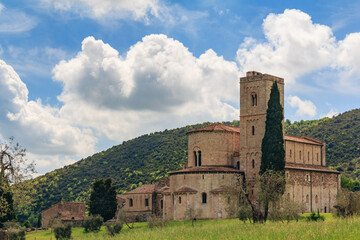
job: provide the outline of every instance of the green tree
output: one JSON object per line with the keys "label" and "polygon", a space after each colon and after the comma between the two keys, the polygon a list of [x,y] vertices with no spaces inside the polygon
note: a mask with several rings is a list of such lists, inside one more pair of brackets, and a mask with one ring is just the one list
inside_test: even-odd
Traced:
{"label": "green tree", "polygon": [[115,186],[112,186],[112,181],[110,177],[104,181],[103,179],[96,179],[93,184],[92,189],[90,195],[90,204],[89,215],[98,215],[102,216],[105,221],[112,219],[115,215],[117,208],[116,190]]}
{"label": "green tree", "polygon": [[284,171],[285,165],[285,153],[284,146],[283,127],[282,123],[283,119],[283,108],[280,103],[280,95],[277,83],[275,81],[271,89],[270,98],[268,102],[268,106],[266,116],[266,120],[265,133],[264,137],[262,141],[262,148],[261,146],[262,153],[260,171],[260,176],[268,170],[280,171]]}
{"label": "green tree", "polygon": [[20,203],[23,198],[26,194],[19,190],[24,189],[24,185],[22,181],[29,177],[34,171],[34,164],[26,159],[25,160],[26,150],[19,145],[19,143],[14,143],[14,139],[15,138],[11,137],[8,142],[0,143],[0,225],[6,221],[10,221],[16,218],[14,207],[14,199],[17,200],[17,203]]}

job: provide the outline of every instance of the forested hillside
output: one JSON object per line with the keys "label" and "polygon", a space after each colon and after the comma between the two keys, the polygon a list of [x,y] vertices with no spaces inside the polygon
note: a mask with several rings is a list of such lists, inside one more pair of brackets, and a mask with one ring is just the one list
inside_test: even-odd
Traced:
{"label": "forested hillside", "polygon": [[[187,161],[187,149],[186,132],[209,124],[211,123],[203,123],[170,130],[166,130],[141,136],[79,161],[73,164],[36,178],[27,183],[33,186],[34,191],[32,195],[33,203],[25,209],[20,210],[19,216],[21,220],[30,217],[31,222],[36,222],[41,211],[60,201],[87,201],[90,186],[95,178],[112,178],[118,192],[127,191],[145,183],[150,183],[167,176],[168,172],[179,169]],[[330,119],[326,118],[320,120],[293,122],[285,121],[285,134],[297,136],[306,135],[327,141],[327,163],[342,172],[348,177],[355,179],[360,176],[360,110],[356,109],[339,115]],[[234,126],[239,126],[239,121],[223,123]]]}

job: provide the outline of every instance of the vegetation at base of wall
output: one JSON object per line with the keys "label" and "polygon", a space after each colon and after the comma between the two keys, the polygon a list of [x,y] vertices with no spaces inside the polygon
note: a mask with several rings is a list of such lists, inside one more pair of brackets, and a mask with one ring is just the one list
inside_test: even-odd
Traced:
{"label": "vegetation at base of wall", "polygon": [[338,192],[335,205],[333,211],[333,215],[337,217],[343,217],[343,218],[355,216],[359,216],[360,214],[360,192],[353,192],[347,189],[342,189],[342,190]]}
{"label": "vegetation at base of wall", "polygon": [[58,222],[52,226],[52,229],[54,233],[55,238],[58,240],[66,240],[71,238],[72,230],[72,225],[70,224],[64,224],[60,222]]}
{"label": "vegetation at base of wall", "polygon": [[10,228],[6,231],[8,231],[8,240],[25,240],[25,234],[26,236],[25,229],[26,228]]}
{"label": "vegetation at base of wall", "polygon": [[[356,217],[347,219],[332,218],[332,214],[320,214],[325,217],[325,221],[321,222],[308,222],[304,220],[286,222],[268,222],[265,224],[254,224],[244,223],[236,219],[206,220],[198,220],[195,226],[191,228],[191,221],[170,221],[166,228],[149,229],[146,223],[136,223],[134,229],[128,229],[125,225],[120,234],[111,238],[104,227],[97,233],[84,233],[81,228],[73,228],[72,238],[78,240],[89,240],[140,239],[155,240],[170,239],[227,239],[253,239],[258,240],[269,239],[307,239],[311,240],[324,239],[348,239],[358,239],[360,235],[360,218]],[[49,240],[53,234],[49,231],[40,231],[27,234],[27,240]]]}
{"label": "vegetation at base of wall", "polygon": [[[34,188],[32,195],[33,201],[25,208],[18,212],[18,218],[22,221],[29,219],[33,226],[37,224],[41,211],[46,209],[60,201],[77,201],[88,202],[91,184],[95,178],[111,178],[119,194],[147,183],[152,183],[168,175],[169,171],[179,170],[187,160],[187,145],[186,132],[211,124],[210,122],[193,125],[180,128],[147,134],[133,139],[88,157],[68,166],[58,169],[29,181],[28,184]],[[331,118],[325,118],[318,120],[293,122],[285,121],[285,133],[289,135],[298,136],[306,135],[326,141],[327,145],[327,165],[342,172],[343,176],[355,180],[360,178],[360,109],[356,109]],[[232,126],[239,126],[239,121],[225,122],[223,123]]]}
{"label": "vegetation at base of wall", "polygon": [[103,218],[101,216],[97,215],[93,216],[91,216],[85,217],[83,225],[85,233],[86,232],[98,232],[100,229],[103,223]]}

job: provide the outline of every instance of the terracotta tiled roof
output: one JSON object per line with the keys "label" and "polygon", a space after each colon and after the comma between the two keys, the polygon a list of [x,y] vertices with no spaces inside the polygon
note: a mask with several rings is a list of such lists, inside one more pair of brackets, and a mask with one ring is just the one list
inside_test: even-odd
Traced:
{"label": "terracotta tiled roof", "polygon": [[329,168],[327,167],[315,165],[304,164],[292,163],[286,163],[285,165],[285,169],[299,170],[310,171],[324,172],[335,173],[339,174],[341,173],[337,171]]}
{"label": "terracotta tiled roof", "polygon": [[131,191],[126,193],[126,194],[130,194],[147,193],[154,193],[155,191],[155,184],[145,184]]}
{"label": "terracotta tiled roof", "polygon": [[159,193],[165,193],[170,192],[169,188],[170,189],[168,186],[166,186],[157,191]]}
{"label": "terracotta tiled roof", "polygon": [[216,188],[218,189],[214,189],[209,192],[213,193],[219,193],[226,192],[226,190],[222,188]]}
{"label": "terracotta tiled roof", "polygon": [[187,187],[183,187],[175,191],[175,193],[197,193],[197,191],[191,188]]}
{"label": "terracotta tiled roof", "polygon": [[318,145],[323,145],[324,142],[320,140],[306,136],[298,137],[291,136],[285,135],[284,138],[285,141],[289,141],[305,143],[309,144]]}
{"label": "terracotta tiled roof", "polygon": [[200,173],[213,172],[217,172],[236,173],[243,173],[242,171],[234,168],[226,167],[209,167],[203,166],[205,167],[196,167],[188,168],[176,171],[170,172],[170,175],[178,174],[195,173]]}
{"label": "terracotta tiled roof", "polygon": [[195,132],[203,132],[201,131],[207,132],[218,131],[233,132],[240,133],[240,128],[238,127],[234,127],[221,124],[217,123],[216,123],[200,128],[187,132],[187,134]]}

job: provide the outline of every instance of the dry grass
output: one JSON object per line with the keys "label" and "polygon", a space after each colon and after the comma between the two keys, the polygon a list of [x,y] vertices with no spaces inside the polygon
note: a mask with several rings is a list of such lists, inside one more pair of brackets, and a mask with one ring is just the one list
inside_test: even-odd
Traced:
{"label": "dry grass", "polygon": [[[174,221],[170,223],[164,228],[149,229],[146,223],[137,223],[134,229],[129,229],[125,226],[120,234],[115,237],[108,237],[104,228],[98,233],[84,233],[82,228],[77,228],[73,229],[73,239],[79,240],[84,239],[179,239],[272,239],[360,239],[360,218],[342,219],[333,219],[330,215],[326,215],[327,219],[323,222],[309,222],[303,221],[286,223],[276,222],[269,222],[265,224],[257,224],[243,223],[236,219],[216,220],[210,220],[198,221],[193,228],[190,221]],[[27,239],[34,240],[51,239],[55,239],[53,234],[49,231],[42,231],[37,233],[31,233],[27,235]]]}

